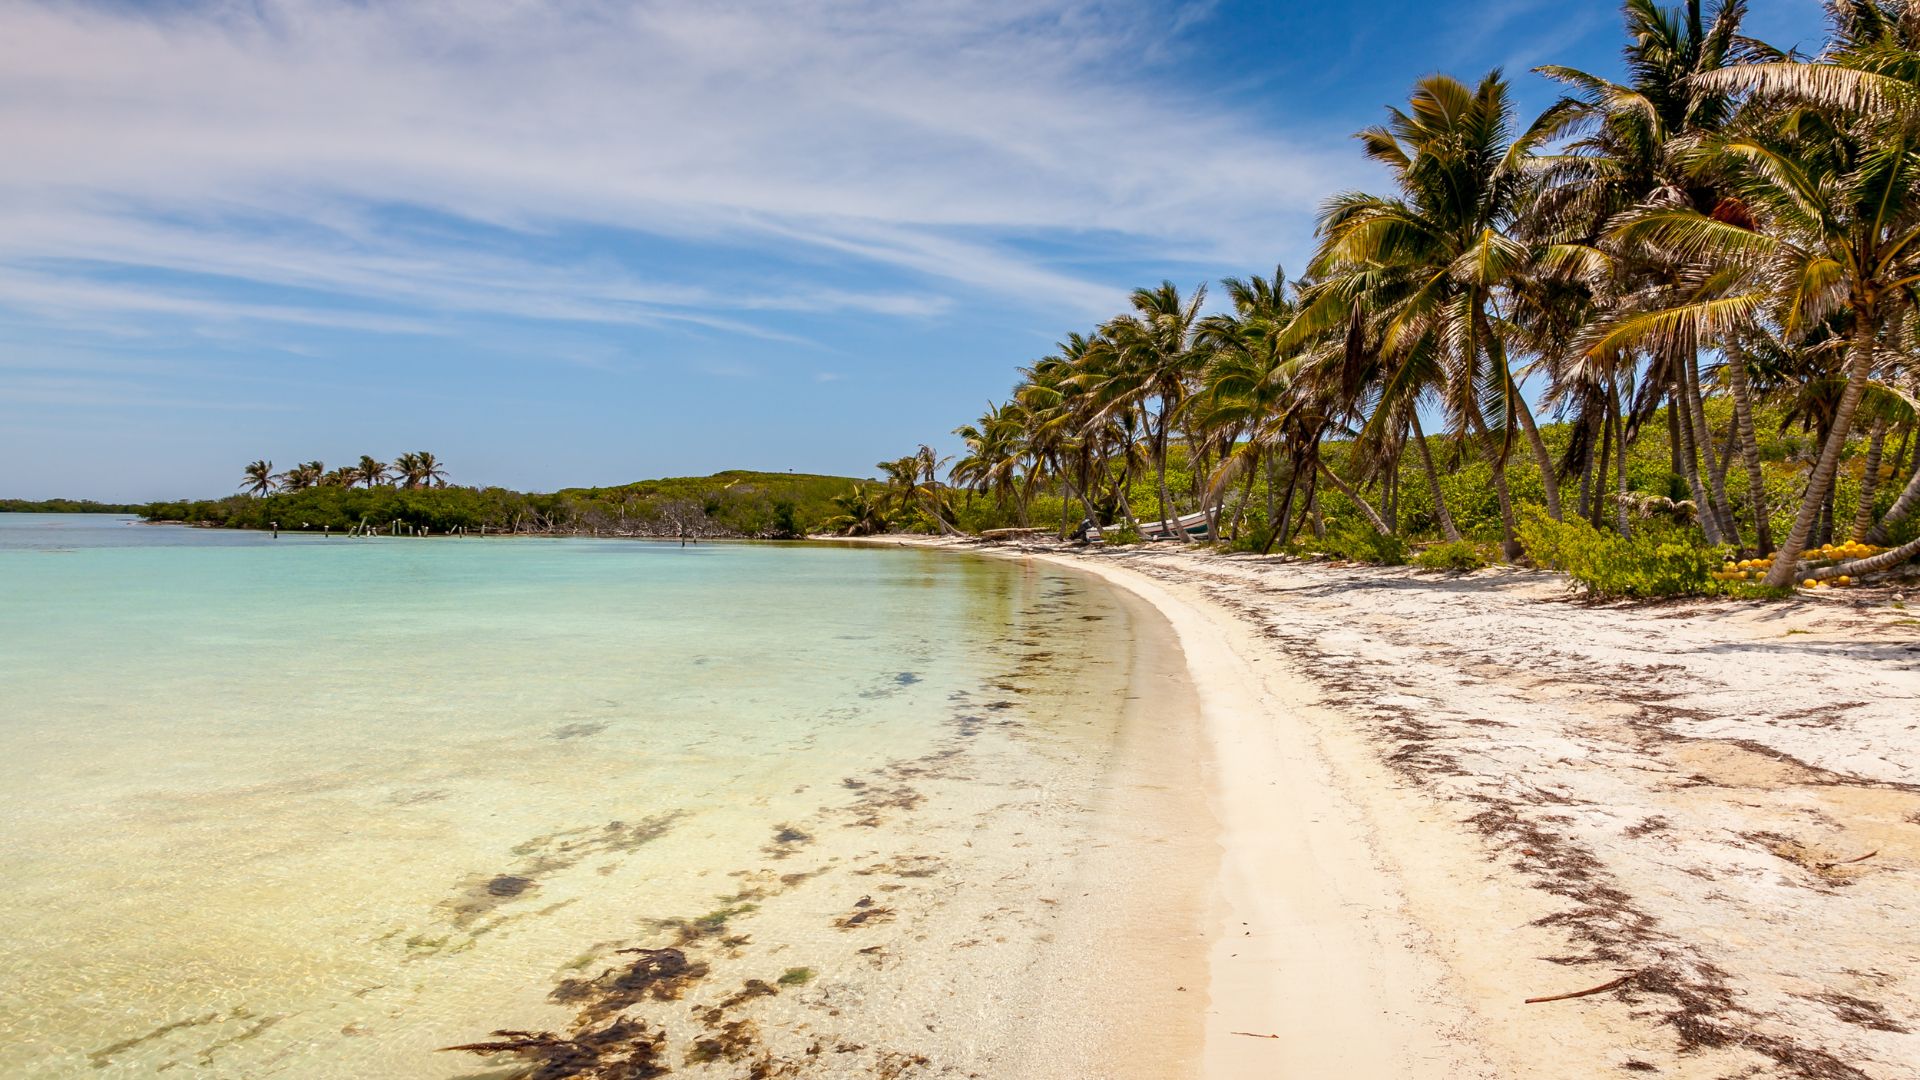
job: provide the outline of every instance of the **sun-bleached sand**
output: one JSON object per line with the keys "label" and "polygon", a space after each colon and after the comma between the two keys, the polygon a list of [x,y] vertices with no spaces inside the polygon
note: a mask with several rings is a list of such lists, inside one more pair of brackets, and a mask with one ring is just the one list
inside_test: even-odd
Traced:
{"label": "sun-bleached sand", "polygon": [[1721,602],[1599,607],[1574,602],[1556,575],[1495,569],[1461,577],[1206,554],[1173,547],[1096,552],[1035,545],[990,548],[1006,557],[1060,560],[1086,569],[1156,605],[1175,631],[1201,706],[1210,759],[1203,766],[1221,851],[1214,886],[1200,1074],[1211,1077],[1920,1076],[1920,632],[1920,622],[1884,592],[1757,605]]}

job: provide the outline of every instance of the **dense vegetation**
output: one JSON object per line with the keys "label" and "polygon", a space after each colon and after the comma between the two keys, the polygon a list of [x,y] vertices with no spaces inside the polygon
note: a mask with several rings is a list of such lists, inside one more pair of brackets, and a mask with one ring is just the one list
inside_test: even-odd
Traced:
{"label": "dense vegetation", "polygon": [[[788,538],[819,529],[838,511],[834,500],[868,482],[807,474],[730,471],[707,477],[662,479],[606,488],[576,488],[541,494],[447,485],[443,467],[426,454],[437,476],[409,483],[403,474],[392,482],[380,471],[373,480],[329,481],[323,468],[318,482],[284,486],[271,481],[256,494],[241,494],[218,500],[153,503],[138,509],[150,519],[239,528],[308,530],[447,533],[589,534],[614,536]],[[250,489],[255,475],[272,478],[271,463],[258,462],[248,470]]]}
{"label": "dense vegetation", "polygon": [[1101,521],[1132,535],[1139,521],[1205,509],[1232,543],[1261,550],[1308,548],[1390,563],[1438,543],[1434,566],[1469,565],[1477,553],[1562,566],[1603,595],[1647,595],[1844,580],[1902,565],[1920,551],[1912,511],[1920,506],[1920,440],[1915,440],[1920,312],[1920,23],[1904,0],[1833,0],[1827,45],[1812,59],[1788,54],[1740,34],[1744,0],[1661,8],[1651,0],[1627,0],[1624,81],[1551,65],[1536,70],[1566,87],[1563,99],[1523,126],[1498,70],[1471,85],[1441,74],[1419,80],[1406,106],[1357,136],[1365,154],[1388,169],[1392,191],[1339,193],[1326,201],[1306,276],[1225,280],[1231,311],[1203,316],[1204,286],[1184,296],[1171,282],[1134,292],[1130,311],[1061,342],[1056,353],[1025,366],[1010,397],[958,432],[967,445],[939,486],[930,451],[902,460],[880,505],[894,523],[933,529]]}

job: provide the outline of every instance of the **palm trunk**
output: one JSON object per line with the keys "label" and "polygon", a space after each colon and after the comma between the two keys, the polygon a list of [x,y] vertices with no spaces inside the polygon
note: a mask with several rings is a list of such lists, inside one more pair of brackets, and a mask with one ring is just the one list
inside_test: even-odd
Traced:
{"label": "palm trunk", "polygon": [[[1604,477],[1604,454],[1606,434],[1603,417],[1599,453],[1590,442],[1583,458],[1577,516],[1583,520],[1591,520],[1594,479],[1597,465]],[[1586,420],[1586,426],[1592,428],[1591,420]]]}
{"label": "palm trunk", "polygon": [[1355,489],[1341,478],[1323,461],[1318,461],[1318,467],[1336,489],[1350,500],[1380,535],[1389,535],[1393,532],[1380,513]]}
{"label": "palm trunk", "polygon": [[1423,471],[1429,485],[1434,503],[1436,520],[1440,527],[1444,538],[1450,542],[1459,542],[1462,538],[1452,518],[1434,465],[1429,447],[1416,414],[1411,419],[1412,434],[1417,445]]}
{"label": "palm trunk", "polygon": [[1268,454],[1265,469],[1266,488],[1265,493],[1267,521],[1271,532],[1277,525],[1275,514],[1275,496],[1278,478],[1276,466],[1278,459],[1278,454]]}
{"label": "palm trunk", "polygon": [[1259,475],[1260,463],[1260,456],[1257,449],[1254,453],[1254,460],[1248,465],[1246,478],[1240,502],[1236,509],[1231,525],[1231,534],[1230,543],[1237,543],[1245,513],[1250,503],[1254,485]]}
{"label": "palm trunk", "polygon": [[1595,482],[1592,502],[1587,506],[1586,518],[1596,529],[1601,526],[1606,498],[1604,493],[1610,482],[1610,469],[1614,435],[1612,392],[1610,387],[1607,397],[1602,404],[1599,438],[1598,460],[1594,470]]}
{"label": "palm trunk", "polygon": [[[1298,460],[1297,455],[1289,470],[1288,484],[1282,501],[1276,511],[1270,507],[1269,514],[1269,535],[1262,549],[1261,555],[1269,554],[1277,543],[1284,543],[1283,534],[1291,517],[1291,510],[1299,478]],[[1269,499],[1272,494],[1271,486],[1274,478],[1269,474]]]}
{"label": "palm trunk", "polygon": [[[1506,471],[1508,447],[1504,442],[1497,446],[1489,445],[1489,457],[1503,528],[1502,556],[1509,562],[1515,561],[1525,553],[1517,537],[1517,523],[1513,508]],[[1476,410],[1470,421],[1477,421],[1482,436],[1490,444],[1494,441],[1483,417]]]}
{"label": "palm trunk", "polygon": [[1888,428],[1888,421],[1883,417],[1875,420],[1864,464],[1858,504],[1848,538],[1862,542],[1873,522],[1873,512],[1883,451]]}
{"label": "palm trunk", "polygon": [[1920,466],[1916,468],[1910,480],[1883,518],[1868,531],[1866,538],[1867,542],[1877,545],[1885,544],[1890,538],[1891,528],[1907,517],[1915,508],[1920,507]]}
{"label": "palm trunk", "polygon": [[1613,402],[1614,424],[1618,441],[1615,466],[1617,471],[1615,502],[1615,517],[1617,530],[1622,537],[1631,535],[1630,515],[1627,507],[1629,450],[1628,428],[1620,400],[1616,397]]}
{"label": "palm trunk", "polygon": [[1557,470],[1524,397],[1516,384],[1513,389],[1516,411],[1526,435],[1529,446],[1541,475],[1548,513],[1556,522],[1562,520],[1562,514]]}
{"label": "palm trunk", "polygon": [[1808,539],[1829,493],[1851,428],[1854,415],[1864,395],[1870,374],[1876,322],[1870,306],[1856,303],[1852,346],[1849,357],[1845,387],[1820,458],[1811,474],[1794,523],[1765,580],[1768,587],[1783,588],[1791,584],[1799,557],[1808,545]]}
{"label": "palm trunk", "polygon": [[1504,454],[1497,454],[1491,459],[1497,499],[1501,515],[1504,536],[1502,546],[1504,559],[1509,562],[1515,561],[1525,553],[1517,537],[1517,526],[1507,480]]}
{"label": "palm trunk", "polygon": [[1059,538],[1064,541],[1069,533],[1068,518],[1068,508],[1070,504],[1069,484],[1065,468],[1060,468],[1061,502]]}
{"label": "palm trunk", "polygon": [[1171,528],[1169,513],[1171,501],[1166,482],[1167,433],[1167,418],[1164,414],[1165,405],[1163,400],[1163,412],[1160,418],[1159,429],[1153,439],[1155,450],[1157,490],[1162,527]]}
{"label": "palm trunk", "polygon": [[1682,456],[1681,428],[1677,409],[1670,403],[1666,413],[1670,448],[1671,470],[1674,474],[1685,476],[1685,467]]}
{"label": "palm trunk", "polygon": [[1740,434],[1740,449],[1749,482],[1749,501],[1755,520],[1757,553],[1763,557],[1771,553],[1772,547],[1770,512],[1766,498],[1765,481],[1757,444],[1757,434],[1753,417],[1746,357],[1735,347],[1730,347],[1728,353],[1728,372],[1735,412],[1735,422]]}
{"label": "palm trunk", "polygon": [[1383,505],[1382,512],[1391,532],[1397,533],[1401,494],[1401,470],[1404,447],[1404,443],[1394,454],[1390,463],[1387,477],[1383,484]]}
{"label": "palm trunk", "polygon": [[1723,541],[1738,544],[1737,531],[1730,527],[1730,515],[1727,510],[1723,478],[1715,457],[1713,436],[1705,412],[1701,393],[1697,348],[1689,348],[1683,358],[1684,377],[1682,381],[1688,417],[1692,430],[1692,438],[1701,458],[1700,467],[1705,476],[1704,489],[1708,501],[1702,504],[1703,512],[1711,516]]}
{"label": "palm trunk", "polygon": [[1668,406],[1671,416],[1679,412],[1687,414],[1674,425],[1680,441],[1683,474],[1696,508],[1696,517],[1709,544],[1719,544],[1721,540],[1717,516],[1713,511],[1709,497],[1700,475],[1699,456],[1694,440],[1694,428],[1687,396],[1684,388],[1687,379],[1677,371],[1670,390]]}
{"label": "palm trunk", "polygon": [[1738,437],[1737,420],[1730,423],[1715,465],[1713,477],[1713,489],[1719,493],[1722,509],[1722,531],[1728,542],[1738,546],[1742,543],[1737,523],[1734,519],[1731,504],[1725,494],[1725,478],[1734,456]]}

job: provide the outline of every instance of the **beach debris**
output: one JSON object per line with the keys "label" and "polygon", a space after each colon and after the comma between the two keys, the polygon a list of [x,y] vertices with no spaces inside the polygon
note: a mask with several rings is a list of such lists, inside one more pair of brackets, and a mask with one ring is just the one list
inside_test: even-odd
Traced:
{"label": "beach debris", "polygon": [[870,924],[891,921],[895,913],[891,908],[876,905],[870,896],[863,896],[854,905],[856,911],[852,914],[835,921],[834,925],[841,929],[851,929]]}
{"label": "beach debris", "polygon": [[702,961],[690,961],[682,950],[676,948],[624,949],[615,953],[640,956],[623,969],[609,968],[592,979],[570,978],[560,981],[548,997],[554,1004],[581,1005],[583,1018],[589,1020],[611,1016],[643,1000],[666,1001],[677,1000],[692,984],[708,975],[708,965]]}
{"label": "beach debris", "polygon": [[596,1076],[638,1080],[666,1075],[671,1071],[661,1060],[665,1051],[666,1035],[632,1018],[620,1018],[605,1026],[566,1038],[553,1033],[502,1029],[492,1032],[496,1039],[441,1048],[441,1052],[462,1052],[480,1055],[512,1054],[535,1065],[525,1080],[563,1080],[574,1077]]}
{"label": "beach debris", "polygon": [[504,898],[517,896],[534,886],[534,882],[526,877],[502,874],[494,877],[485,886],[486,892],[491,896]]}
{"label": "beach debris", "polygon": [[762,851],[775,859],[785,859],[795,854],[800,847],[810,843],[815,839],[812,834],[789,824],[782,824],[775,832],[772,842],[762,847]]}
{"label": "beach debris", "polygon": [[1265,1039],[1277,1040],[1281,1037],[1276,1034],[1266,1034],[1238,1031],[1233,1031],[1229,1033],[1234,1035]]}
{"label": "beach debris", "polygon": [[1525,999],[1526,1004],[1544,1003],[1581,998],[1599,994],[1622,987],[1638,979],[1644,972],[1634,971],[1608,982],[1581,990],[1552,995],[1542,996]]}

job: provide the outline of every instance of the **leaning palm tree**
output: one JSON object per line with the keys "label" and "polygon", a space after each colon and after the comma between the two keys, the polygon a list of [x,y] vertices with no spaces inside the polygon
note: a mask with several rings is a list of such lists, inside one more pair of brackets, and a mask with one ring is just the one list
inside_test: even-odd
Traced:
{"label": "leaning palm tree", "polygon": [[889,519],[881,500],[875,498],[870,490],[862,486],[856,486],[846,494],[833,497],[831,501],[839,512],[823,525],[827,532],[844,536],[865,536],[884,533],[889,525]]}
{"label": "leaning palm tree", "polygon": [[929,446],[922,444],[915,453],[879,463],[877,467],[886,475],[890,513],[901,516],[918,512],[933,522],[945,533],[959,532],[944,515],[945,492],[936,478],[938,469],[943,463]]}
{"label": "leaning palm tree", "polygon": [[262,459],[249,464],[244,471],[244,478],[239,487],[249,494],[258,497],[263,497],[274,490],[278,481],[273,472],[273,465],[271,461]]}

